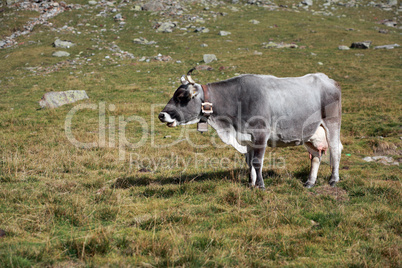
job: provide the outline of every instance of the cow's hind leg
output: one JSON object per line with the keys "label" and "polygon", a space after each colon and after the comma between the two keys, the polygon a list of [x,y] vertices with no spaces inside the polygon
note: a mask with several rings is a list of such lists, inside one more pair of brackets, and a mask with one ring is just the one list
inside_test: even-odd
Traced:
{"label": "cow's hind leg", "polygon": [[305,187],[307,188],[311,188],[315,185],[319,168],[321,160],[321,157],[317,156],[312,156],[311,159],[311,167],[308,179],[304,184]]}
{"label": "cow's hind leg", "polygon": [[311,188],[315,185],[320,164],[322,154],[325,153],[328,148],[327,136],[325,129],[321,126],[319,126],[313,136],[304,144],[307,149],[311,160],[311,166],[310,173],[308,179],[303,185],[307,188]]}
{"label": "cow's hind leg", "polygon": [[328,137],[330,156],[330,160],[332,171],[331,177],[329,181],[330,186],[334,187],[335,185],[339,180],[339,168],[341,156],[341,154],[343,147],[340,140],[340,124],[335,124],[328,126]]}

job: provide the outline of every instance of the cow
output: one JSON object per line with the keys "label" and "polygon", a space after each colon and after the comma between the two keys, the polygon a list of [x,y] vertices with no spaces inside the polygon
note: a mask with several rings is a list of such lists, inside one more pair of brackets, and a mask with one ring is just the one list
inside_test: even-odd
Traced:
{"label": "cow", "polygon": [[258,188],[265,189],[262,173],[264,155],[267,146],[272,147],[282,147],[304,145],[308,151],[311,162],[311,169],[307,180],[303,185],[309,189],[315,185],[322,154],[329,150],[332,173],[328,183],[334,187],[339,180],[339,165],[343,147],[340,140],[341,116],[341,89],[338,83],[322,73],[309,74],[299,77],[292,77],[280,78],[270,75],[245,74],[222,81],[202,85],[195,82],[191,76],[193,69],[181,77],[181,84],[158,117],[161,122],[166,123],[168,127],[198,123],[207,123],[213,127],[223,142],[233,146],[236,150],[245,155],[250,172],[249,177],[249,186]]}

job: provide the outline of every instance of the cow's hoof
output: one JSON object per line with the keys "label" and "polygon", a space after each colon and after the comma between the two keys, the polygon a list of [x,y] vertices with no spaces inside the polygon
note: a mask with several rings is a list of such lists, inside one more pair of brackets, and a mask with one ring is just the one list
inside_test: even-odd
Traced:
{"label": "cow's hoof", "polygon": [[304,183],[304,187],[308,189],[312,188],[312,186],[313,188],[315,184],[313,184],[307,181],[307,182]]}
{"label": "cow's hoof", "polygon": [[338,181],[330,181],[329,184],[331,187],[335,187],[337,182]]}

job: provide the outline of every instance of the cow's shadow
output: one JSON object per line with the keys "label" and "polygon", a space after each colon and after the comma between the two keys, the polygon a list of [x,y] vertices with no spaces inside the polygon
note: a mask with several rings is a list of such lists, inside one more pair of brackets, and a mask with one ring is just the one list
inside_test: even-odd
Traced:
{"label": "cow's shadow", "polygon": [[[183,173],[176,176],[172,176],[168,177],[149,174],[145,173],[119,178],[112,184],[112,188],[116,188],[125,189],[132,187],[139,186],[147,186],[151,184],[168,185],[174,185],[187,183],[191,182],[212,181],[217,180],[215,181],[224,180],[231,181],[239,183],[245,186],[248,186],[249,176],[249,169],[234,169],[232,170],[228,170],[211,172],[203,173]],[[263,175],[264,179],[279,176],[274,170],[264,170]]]}

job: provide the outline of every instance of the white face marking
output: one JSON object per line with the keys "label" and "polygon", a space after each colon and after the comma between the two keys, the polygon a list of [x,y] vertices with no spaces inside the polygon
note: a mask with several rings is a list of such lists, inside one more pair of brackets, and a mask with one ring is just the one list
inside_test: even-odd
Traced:
{"label": "white face marking", "polygon": [[168,113],[164,112],[160,114],[164,114],[163,121],[163,122],[172,123],[174,120],[175,122],[175,120],[171,118],[171,117]]}
{"label": "white face marking", "polygon": [[199,118],[195,118],[197,119],[194,119],[188,122],[184,123],[180,123],[180,125],[188,125],[197,123],[201,120]]}

